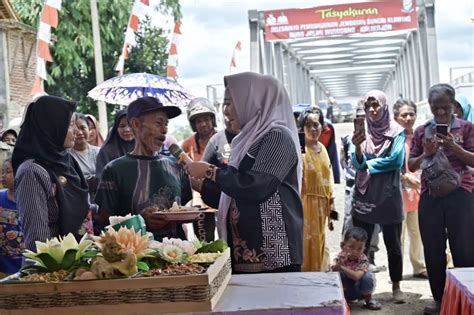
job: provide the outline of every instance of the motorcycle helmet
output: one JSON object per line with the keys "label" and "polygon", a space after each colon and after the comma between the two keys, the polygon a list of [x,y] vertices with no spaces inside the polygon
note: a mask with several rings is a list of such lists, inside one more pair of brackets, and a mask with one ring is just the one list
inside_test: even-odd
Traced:
{"label": "motorcycle helmet", "polygon": [[212,120],[213,126],[215,128],[217,127],[216,120],[215,116],[216,112],[215,108],[209,100],[205,98],[194,98],[189,104],[187,110],[187,118],[191,125],[193,132],[196,132],[195,119],[201,116],[210,115]]}

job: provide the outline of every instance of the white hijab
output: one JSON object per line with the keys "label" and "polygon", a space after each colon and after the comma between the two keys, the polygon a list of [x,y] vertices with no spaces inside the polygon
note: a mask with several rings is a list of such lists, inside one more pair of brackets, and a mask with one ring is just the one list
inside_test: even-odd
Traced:
{"label": "white hijab", "polygon": [[[236,109],[241,128],[240,132],[233,140],[231,144],[231,156],[229,165],[238,168],[242,160],[245,156],[252,145],[256,143],[272,129],[277,128],[284,130],[290,134],[294,143],[294,148],[297,152],[298,160],[297,170],[298,180],[298,190],[301,191],[302,171],[302,160],[297,129],[290,100],[284,87],[278,80],[271,76],[249,72],[245,72],[224,77],[225,85]],[[218,217],[218,231],[221,239],[227,240],[227,215],[232,198],[222,192],[220,199]]]}

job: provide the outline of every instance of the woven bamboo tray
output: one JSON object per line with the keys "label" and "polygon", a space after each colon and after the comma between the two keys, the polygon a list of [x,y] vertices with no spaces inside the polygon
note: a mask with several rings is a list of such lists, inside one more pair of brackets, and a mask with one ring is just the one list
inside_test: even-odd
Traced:
{"label": "woven bamboo tray", "polygon": [[166,313],[212,311],[219,300],[231,277],[231,271],[230,250],[228,248],[208,269],[205,274],[182,276],[165,276],[145,278],[103,280],[83,281],[75,281],[55,283],[0,284],[0,314],[65,314],[69,315],[78,314],[149,314]]}

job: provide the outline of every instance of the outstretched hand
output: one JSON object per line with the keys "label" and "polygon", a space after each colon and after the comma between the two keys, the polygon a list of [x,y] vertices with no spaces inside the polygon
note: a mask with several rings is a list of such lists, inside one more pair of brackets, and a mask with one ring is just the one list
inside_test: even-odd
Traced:
{"label": "outstretched hand", "polygon": [[194,179],[201,179],[205,178],[206,172],[209,169],[210,165],[209,163],[201,161],[196,161],[191,163],[187,163],[184,167],[188,174]]}

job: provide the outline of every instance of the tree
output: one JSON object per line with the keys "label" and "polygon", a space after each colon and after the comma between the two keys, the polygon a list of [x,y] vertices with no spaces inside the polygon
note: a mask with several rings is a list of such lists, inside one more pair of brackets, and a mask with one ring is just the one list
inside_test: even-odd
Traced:
{"label": "tree", "polygon": [[125,73],[131,73],[144,72],[166,76],[166,72],[168,55],[168,40],[170,31],[165,32],[163,29],[157,28],[152,25],[151,19],[148,16],[141,24],[140,31],[136,34],[137,46],[133,47],[128,59],[125,64]]}
{"label": "tree", "polygon": [[[51,51],[54,61],[48,64],[48,80],[44,89],[50,94],[59,95],[77,101],[79,111],[97,115],[97,107],[95,102],[87,96],[87,92],[95,87],[94,56],[90,9],[90,1],[82,0],[78,1],[63,1],[59,17],[60,21],[57,29],[52,32],[57,41],[51,47]],[[121,52],[124,40],[124,36],[132,6],[133,1],[114,0],[98,1],[98,6],[104,73],[105,79],[115,76],[114,67]],[[167,56],[166,47],[168,43],[167,34],[161,29],[152,25],[148,18],[142,25],[137,38],[138,46],[132,50],[126,63],[126,71],[163,73]],[[12,0],[12,4],[23,22],[37,28],[44,0]],[[156,10],[177,20],[181,15],[179,0],[161,0]],[[114,106],[108,106],[109,116],[115,110]]]}

